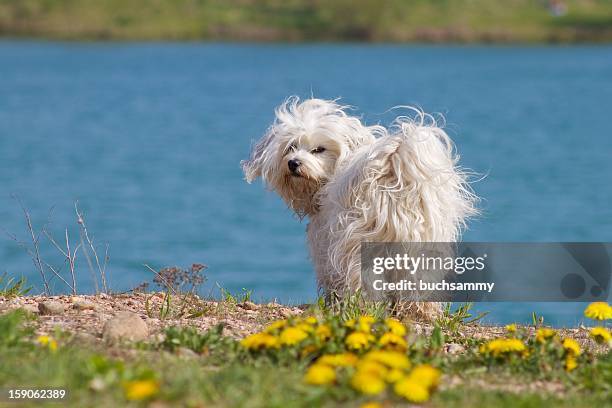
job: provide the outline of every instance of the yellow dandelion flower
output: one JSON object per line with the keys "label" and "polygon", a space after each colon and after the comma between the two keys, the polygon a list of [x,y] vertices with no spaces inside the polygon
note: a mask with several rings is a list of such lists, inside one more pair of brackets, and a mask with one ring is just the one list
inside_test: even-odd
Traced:
{"label": "yellow dandelion flower", "polygon": [[397,369],[391,369],[385,376],[385,380],[390,383],[395,383],[405,377],[405,373],[403,370]]}
{"label": "yellow dandelion flower", "polygon": [[384,380],[380,377],[370,372],[364,371],[358,371],[351,379],[350,383],[353,388],[363,394],[370,395],[375,395],[380,393],[384,391],[386,386]]}
{"label": "yellow dandelion flower", "polygon": [[330,354],[321,356],[317,361],[317,363],[325,364],[334,367],[341,367],[354,366],[358,363],[358,358],[355,354],[349,353],[342,353],[340,354]]}
{"label": "yellow dandelion flower", "polygon": [[307,332],[300,328],[294,327],[288,327],[283,330],[280,334],[280,340],[281,344],[290,346],[295,345],[305,340],[308,336]]}
{"label": "yellow dandelion flower", "polygon": [[402,350],[407,351],[408,345],[405,339],[391,332],[387,332],[380,337],[379,344],[384,347],[389,347],[396,348]]}
{"label": "yellow dandelion flower", "polygon": [[312,316],[310,316],[306,318],[305,317],[304,322],[308,324],[313,325],[317,324],[318,321],[316,317]]}
{"label": "yellow dandelion flower", "polygon": [[595,327],[590,330],[590,335],[596,342],[601,344],[606,343],[608,343],[612,341],[612,335],[611,335],[609,330],[603,327]]}
{"label": "yellow dandelion flower", "polygon": [[51,351],[56,351],[58,346],[56,340],[51,337],[51,336],[46,335],[42,335],[37,338],[36,342],[41,345],[41,346],[46,347]]}
{"label": "yellow dandelion flower", "polygon": [[404,378],[406,379],[401,380],[394,385],[394,392],[398,395],[406,399],[411,402],[416,403],[421,403],[425,402],[429,399],[430,395],[429,391],[426,387],[419,383],[409,378]]}
{"label": "yellow dandelion flower", "polygon": [[357,364],[356,368],[358,373],[366,373],[370,375],[375,376],[382,378],[388,375],[389,369],[384,365],[378,362],[369,360],[362,360]]}
{"label": "yellow dandelion flower", "polygon": [[359,407],[362,408],[381,408],[383,407],[382,404],[381,404],[377,402],[366,402]]}
{"label": "yellow dandelion flower", "polygon": [[241,346],[250,350],[259,350],[265,348],[273,348],[278,347],[279,343],[279,339],[271,334],[265,333],[256,333],[248,336],[240,341]]}
{"label": "yellow dandelion flower", "polygon": [[324,341],[329,339],[332,337],[332,333],[331,328],[327,325],[323,324],[323,325],[318,326],[315,331],[315,334],[319,340]]}
{"label": "yellow dandelion flower", "polygon": [[47,346],[49,343],[51,339],[51,337],[46,335],[42,335],[38,337],[36,341],[41,345],[43,346]]}
{"label": "yellow dandelion flower", "polygon": [[383,364],[388,367],[392,368],[403,369],[408,369],[410,366],[410,362],[408,357],[404,354],[399,352],[393,351],[378,350],[374,350],[369,352],[363,356],[363,361],[374,361]]}
{"label": "yellow dandelion flower", "polygon": [[269,324],[264,330],[264,332],[269,333],[271,333],[283,328],[287,325],[287,321],[285,320],[278,320]]}
{"label": "yellow dandelion flower", "polygon": [[128,381],[123,384],[124,392],[126,399],[136,401],[149,399],[158,393],[159,389],[159,383],[154,380],[137,380],[135,381]]}
{"label": "yellow dandelion flower", "polygon": [[307,356],[317,351],[319,349],[314,345],[309,345],[305,347],[300,351],[300,355],[303,357]]}
{"label": "yellow dandelion flower", "polygon": [[567,352],[568,354],[573,356],[577,356],[581,354],[581,348],[578,342],[575,340],[571,338],[565,338],[563,341],[563,347]]}
{"label": "yellow dandelion flower", "polygon": [[568,355],[566,358],[564,366],[565,370],[569,372],[573,371],[577,366],[578,365],[576,359],[573,355]]}
{"label": "yellow dandelion flower", "polygon": [[377,320],[373,317],[368,315],[364,315],[364,316],[359,317],[358,322],[357,320],[356,330],[368,333],[372,330],[371,329],[372,324]]}
{"label": "yellow dandelion flower", "polygon": [[537,342],[541,343],[545,343],[548,339],[555,337],[556,333],[553,329],[547,328],[541,328],[536,331],[536,335],[535,337]]}
{"label": "yellow dandelion flower", "polygon": [[356,320],[354,319],[350,319],[344,323],[345,327],[352,329],[354,329],[356,324]]}
{"label": "yellow dandelion flower", "polygon": [[411,381],[418,383],[422,385],[428,389],[434,388],[438,386],[440,382],[441,374],[440,370],[431,366],[427,364],[422,364],[415,367],[410,373],[408,377]]}
{"label": "yellow dandelion flower", "polygon": [[389,318],[385,320],[385,323],[390,332],[398,336],[402,337],[406,335],[407,331],[406,327],[398,320],[394,318]]}
{"label": "yellow dandelion flower", "polygon": [[295,325],[295,328],[299,329],[307,333],[313,333],[315,330],[315,328],[311,325],[305,322],[302,322]]}
{"label": "yellow dandelion flower", "polygon": [[360,331],[357,331],[352,333],[346,338],[345,342],[347,346],[351,349],[355,350],[359,350],[366,349],[374,339],[374,336]]}
{"label": "yellow dandelion flower", "polygon": [[325,385],[333,383],[336,379],[336,374],[335,370],[331,367],[327,365],[317,363],[311,366],[307,371],[304,377],[304,382],[308,384],[315,385]]}
{"label": "yellow dandelion flower", "polygon": [[585,317],[596,320],[605,320],[612,319],[612,306],[611,306],[605,302],[593,302],[587,306],[584,312]]}
{"label": "yellow dandelion flower", "polygon": [[483,354],[490,354],[496,357],[516,352],[518,353],[522,353],[526,351],[526,347],[524,343],[517,339],[496,339],[492,340],[480,347],[480,352]]}
{"label": "yellow dandelion flower", "polygon": [[508,324],[510,325],[506,325],[505,328],[508,333],[516,333],[517,329],[517,325],[515,324]]}

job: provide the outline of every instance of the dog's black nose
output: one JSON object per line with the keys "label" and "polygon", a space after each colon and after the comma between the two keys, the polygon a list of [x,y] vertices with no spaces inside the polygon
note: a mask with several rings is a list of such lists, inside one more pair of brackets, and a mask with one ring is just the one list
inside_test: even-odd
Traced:
{"label": "dog's black nose", "polygon": [[296,159],[292,159],[288,161],[288,166],[291,172],[295,172],[297,169],[301,164],[302,163],[298,160]]}

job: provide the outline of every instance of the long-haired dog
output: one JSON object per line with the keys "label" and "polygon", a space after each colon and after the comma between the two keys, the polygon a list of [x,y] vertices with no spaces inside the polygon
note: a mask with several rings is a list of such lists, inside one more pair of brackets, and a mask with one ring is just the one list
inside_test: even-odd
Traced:
{"label": "long-haired dog", "polygon": [[[276,119],[263,137],[253,148],[249,159],[241,163],[248,183],[260,177],[268,187],[277,193],[300,218],[308,217],[307,237],[320,288],[327,294],[353,291],[362,288],[360,246],[361,242],[453,242],[458,239],[468,217],[476,213],[474,195],[469,187],[466,174],[457,165],[458,159],[451,141],[432,116],[415,109],[413,118],[403,116],[396,118],[389,130],[379,125],[366,126],[357,118],[347,114],[348,108],[333,101],[314,99],[300,100],[293,96],[276,109]],[[440,304],[415,302],[412,309],[413,314],[431,318],[440,311]]]}

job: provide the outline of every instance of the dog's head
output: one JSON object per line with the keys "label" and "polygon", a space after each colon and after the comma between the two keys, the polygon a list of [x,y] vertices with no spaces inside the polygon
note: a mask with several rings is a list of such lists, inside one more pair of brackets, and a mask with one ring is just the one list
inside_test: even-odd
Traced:
{"label": "dog's head", "polygon": [[242,167],[248,183],[261,176],[266,185],[278,193],[299,216],[315,214],[318,208],[317,192],[331,179],[342,162],[356,149],[360,146],[374,141],[378,127],[366,127],[356,118],[346,114],[347,107],[339,105],[334,101],[315,99],[308,99],[301,102],[297,97],[292,97],[276,109],[276,119],[263,137],[253,148],[250,159],[242,162]]}

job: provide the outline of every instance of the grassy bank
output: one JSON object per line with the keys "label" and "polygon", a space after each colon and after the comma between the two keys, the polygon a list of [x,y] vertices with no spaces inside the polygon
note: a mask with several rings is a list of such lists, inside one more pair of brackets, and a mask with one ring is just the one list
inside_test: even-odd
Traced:
{"label": "grassy bank", "polygon": [[338,0],[329,2],[302,0],[97,0],[0,0],[0,34],[4,36],[20,36],[80,40],[90,39],[101,40],[239,40],[262,41],[307,41],[478,42],[551,42],[612,41],[612,3],[604,0],[565,0],[566,12],[559,16],[554,16],[545,0],[516,0],[501,2],[482,0],[384,0]]}
{"label": "grassy bank", "polygon": [[[380,305],[346,301],[329,307],[318,304],[298,308],[274,304],[260,305],[234,298],[214,302],[191,297],[188,309],[183,310],[180,298],[168,303],[164,293],[107,296],[3,297],[0,303],[0,388],[62,388],[69,392],[62,406],[246,406],[250,407],[315,406],[408,406],[416,403],[428,406],[456,406],[527,407],[554,406],[581,407],[606,406],[612,395],[612,354],[607,344],[597,344],[586,329],[549,330],[534,322],[535,326],[486,327],[470,321],[469,309],[464,307],[431,323],[393,320]],[[107,329],[108,321],[122,311],[130,311],[134,318],[143,320],[150,330],[138,339],[111,338]],[[21,406],[38,406],[31,400]]]}

